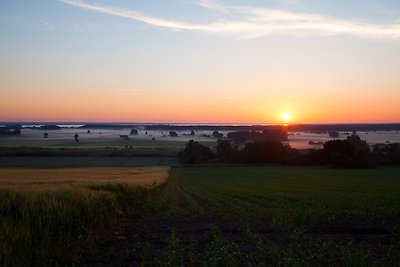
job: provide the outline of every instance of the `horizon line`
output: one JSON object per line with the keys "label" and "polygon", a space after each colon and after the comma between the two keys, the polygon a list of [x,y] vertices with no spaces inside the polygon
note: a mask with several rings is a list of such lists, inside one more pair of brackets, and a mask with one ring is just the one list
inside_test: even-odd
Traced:
{"label": "horizon line", "polygon": [[243,123],[227,122],[138,122],[116,121],[0,121],[0,124],[29,124],[27,123],[36,124],[72,124],[131,124],[162,125],[216,125],[257,125],[261,126],[266,125],[362,125],[369,124],[373,125],[382,124],[400,124],[400,122],[320,122],[290,123],[286,122],[276,123],[267,123],[247,122]]}

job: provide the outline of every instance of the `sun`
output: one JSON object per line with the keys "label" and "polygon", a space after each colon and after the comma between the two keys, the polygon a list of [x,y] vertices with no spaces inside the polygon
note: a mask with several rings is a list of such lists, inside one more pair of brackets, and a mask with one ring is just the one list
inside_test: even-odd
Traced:
{"label": "sun", "polygon": [[285,112],[281,114],[281,117],[284,122],[288,122],[290,120],[291,116],[292,115],[288,112]]}

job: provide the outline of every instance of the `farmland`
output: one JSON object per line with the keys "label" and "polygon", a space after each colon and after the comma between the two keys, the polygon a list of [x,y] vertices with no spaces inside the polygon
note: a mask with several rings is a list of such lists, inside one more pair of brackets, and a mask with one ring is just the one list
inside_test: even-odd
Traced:
{"label": "farmland", "polygon": [[82,264],[109,264],[116,263],[137,266],[141,264],[165,266],[262,266],[266,265],[299,266],[343,265],[348,266],[396,265],[400,259],[400,168],[383,168],[375,170],[338,170],[322,168],[274,167],[218,167],[174,168],[167,184],[162,187],[158,195],[152,199],[154,210],[138,222],[124,220],[118,229],[118,239],[100,246],[98,252],[80,259]]}
{"label": "farmland", "polygon": [[[2,251],[1,265],[48,265],[72,263],[79,265],[170,266],[380,266],[395,266],[400,260],[400,167],[387,167],[370,170],[341,170],[318,167],[246,166],[221,166],[158,168],[106,168],[0,169],[1,216],[6,219],[0,223]],[[169,179],[164,182],[169,172]]]}
{"label": "farmland", "polygon": [[[78,186],[91,186],[94,184],[123,184],[147,186],[165,183],[168,177],[168,172],[169,168],[165,167],[153,167],[151,168],[83,168],[51,169],[32,169],[10,168],[0,169],[0,182],[2,188],[24,190],[35,190],[35,191],[47,189],[66,189]],[[40,188],[34,188],[38,185],[41,185]]]}
{"label": "farmland", "polygon": [[156,185],[164,183],[168,176],[169,170],[169,167],[120,168],[38,169],[24,169],[6,168],[0,169],[0,229],[0,266],[41,266],[70,263],[81,253],[83,248],[94,241],[102,233],[102,229],[115,222],[117,218],[128,215],[132,218],[144,212],[148,208],[146,204]]}
{"label": "farmland", "polygon": [[105,167],[141,167],[145,166],[149,167],[154,166],[181,166],[179,158],[175,157],[110,157],[88,156],[83,157],[77,156],[71,157],[73,156],[38,157],[23,157],[0,157],[0,168],[82,168]]}

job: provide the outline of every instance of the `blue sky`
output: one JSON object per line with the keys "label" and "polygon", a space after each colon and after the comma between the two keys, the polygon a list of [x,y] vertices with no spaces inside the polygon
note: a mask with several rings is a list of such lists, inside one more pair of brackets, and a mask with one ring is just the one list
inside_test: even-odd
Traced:
{"label": "blue sky", "polygon": [[[284,0],[217,1],[209,0],[117,0],[113,1],[97,0],[84,1],[72,0],[40,0],[36,1],[1,0],[0,7],[0,92],[2,101],[10,100],[1,104],[0,120],[25,119],[47,120],[53,118],[44,112],[14,115],[33,96],[35,104],[29,110],[39,110],[38,107],[57,108],[57,114],[66,120],[80,120],[71,109],[86,107],[97,110],[106,104],[94,98],[113,100],[126,106],[140,98],[147,105],[157,105],[157,110],[145,112],[134,108],[114,113],[99,112],[105,117],[116,120],[193,121],[206,121],[269,122],[277,120],[276,113],[290,111],[299,121],[312,122],[325,118],[326,122],[341,121],[393,121],[400,117],[400,111],[397,104],[400,100],[400,81],[398,73],[400,66],[400,1],[356,0],[352,1]],[[334,101],[347,109],[352,108],[352,102],[359,101],[370,106],[371,114],[365,118],[362,111],[357,111],[349,118],[344,111],[333,114],[334,105],[315,105],[313,112],[308,102],[322,103]],[[96,120],[95,112],[86,112],[82,120]],[[204,120],[199,115],[203,109],[211,110]],[[55,99],[61,95],[64,100],[52,104],[50,99]],[[168,111],[163,116],[157,115],[160,109]],[[164,101],[166,96],[175,99],[169,103]],[[229,115],[234,106],[236,115]],[[215,118],[209,114],[220,114]],[[79,100],[74,95],[82,95]]]}

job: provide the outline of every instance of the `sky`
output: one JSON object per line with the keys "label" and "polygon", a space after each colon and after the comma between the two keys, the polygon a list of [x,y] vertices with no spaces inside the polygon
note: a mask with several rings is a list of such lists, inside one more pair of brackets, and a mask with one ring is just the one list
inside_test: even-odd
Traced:
{"label": "sky", "polygon": [[228,0],[0,0],[0,121],[119,122],[204,123],[361,123],[400,122],[400,1],[396,0]]}

